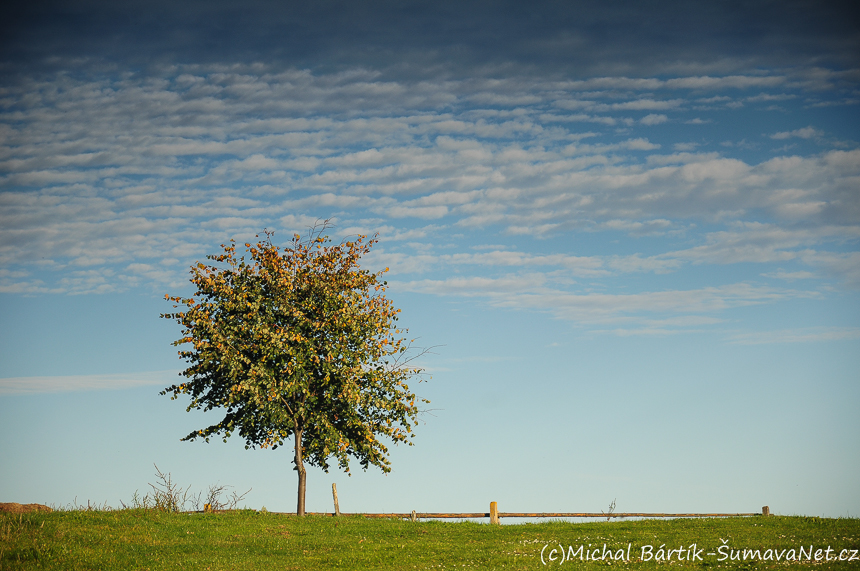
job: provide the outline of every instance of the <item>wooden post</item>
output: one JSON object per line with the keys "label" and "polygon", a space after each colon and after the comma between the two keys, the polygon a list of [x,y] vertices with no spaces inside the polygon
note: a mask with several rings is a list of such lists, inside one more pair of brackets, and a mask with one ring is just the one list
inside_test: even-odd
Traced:
{"label": "wooden post", "polygon": [[334,504],[335,516],[340,516],[339,504],[337,491],[335,482],[332,485],[332,491]]}
{"label": "wooden post", "polygon": [[494,501],[490,503],[490,524],[500,524],[499,516],[498,513],[497,502]]}
{"label": "wooden post", "polygon": [[768,516],[770,515],[769,506],[763,506],[762,509],[762,515],[764,516]]}

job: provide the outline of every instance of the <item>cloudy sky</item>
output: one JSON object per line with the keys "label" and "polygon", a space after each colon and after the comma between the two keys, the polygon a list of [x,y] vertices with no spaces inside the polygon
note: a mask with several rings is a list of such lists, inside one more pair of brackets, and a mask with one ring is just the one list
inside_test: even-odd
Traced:
{"label": "cloudy sky", "polygon": [[378,233],[380,242],[363,264],[369,269],[389,268],[390,293],[412,335],[434,351],[421,361],[433,378],[416,389],[432,401],[412,448],[393,450],[393,473],[309,474],[308,510],[330,510],[330,483],[337,482],[344,511],[484,511],[492,500],[504,511],[601,511],[615,498],[618,511],[757,511],[765,504],[777,513],[846,516],[860,513],[860,378],[860,25],[844,2],[342,2],[91,2],[21,3],[0,24],[0,437],[5,461],[0,469],[0,500],[60,504],[89,500],[117,505],[152,481],[153,463],[198,490],[216,481],[247,489],[249,506],[286,511],[295,507],[295,479],[288,452],[245,451],[241,443],[180,443],[177,439],[211,420],[157,394],[183,367],[171,345],[179,326],[161,319],[164,294],[190,294],[188,267],[232,238],[243,243],[267,227],[283,240],[322,219],[333,220],[332,239]]}

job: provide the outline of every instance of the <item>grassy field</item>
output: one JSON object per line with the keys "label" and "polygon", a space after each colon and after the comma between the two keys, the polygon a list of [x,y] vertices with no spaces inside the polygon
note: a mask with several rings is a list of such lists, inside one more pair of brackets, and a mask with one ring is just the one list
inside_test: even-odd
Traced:
{"label": "grassy field", "polygon": [[303,518],[244,510],[220,514],[188,514],[139,509],[106,511],[61,511],[0,516],[0,569],[180,570],[401,569],[539,569],[553,567],[576,569],[608,568],[773,569],[860,569],[860,540],[860,519],[831,519],[775,516],[743,518],[623,521],[582,523],[552,522],[537,524],[491,526],[485,523],[425,521],[419,522],[365,519],[359,516],[341,517],[310,516]]}

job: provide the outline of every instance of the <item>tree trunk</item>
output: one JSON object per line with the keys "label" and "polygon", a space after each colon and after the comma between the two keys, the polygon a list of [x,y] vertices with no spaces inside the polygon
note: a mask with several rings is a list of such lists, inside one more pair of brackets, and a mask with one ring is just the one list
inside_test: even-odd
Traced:
{"label": "tree trunk", "polygon": [[295,465],[295,469],[298,473],[297,516],[305,516],[306,471],[302,459],[302,430],[295,430],[295,456],[294,461]]}

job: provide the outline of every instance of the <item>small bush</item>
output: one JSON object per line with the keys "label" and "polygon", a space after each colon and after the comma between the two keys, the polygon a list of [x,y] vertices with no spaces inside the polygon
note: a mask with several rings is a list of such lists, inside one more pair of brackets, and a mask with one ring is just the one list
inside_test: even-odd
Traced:
{"label": "small bush", "polygon": [[221,498],[231,486],[217,484],[209,486],[205,501],[201,506],[202,491],[195,496],[190,492],[191,486],[183,488],[174,482],[169,472],[165,474],[154,464],[156,472],[157,483],[148,483],[153,491],[141,497],[136,490],[129,505],[121,501],[122,507],[126,509],[152,509],[169,513],[187,511],[190,505],[192,511],[202,511],[203,506],[208,506],[212,510],[235,510],[251,489],[240,495],[233,491],[229,497]]}

